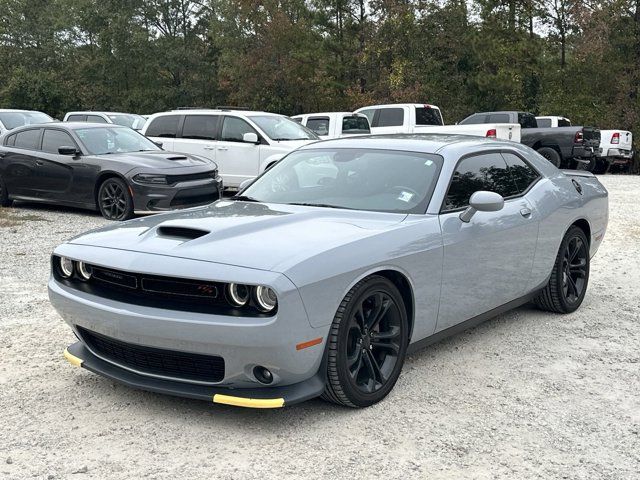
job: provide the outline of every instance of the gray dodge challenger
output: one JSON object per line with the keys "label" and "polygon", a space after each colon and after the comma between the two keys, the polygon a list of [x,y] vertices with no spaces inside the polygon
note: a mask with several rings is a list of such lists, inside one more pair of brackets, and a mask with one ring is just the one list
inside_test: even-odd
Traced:
{"label": "gray dodge challenger", "polygon": [[399,377],[406,354],[529,301],[550,312],[571,313],[581,305],[587,289],[590,261],[603,240],[608,220],[608,192],[591,173],[559,170],[530,148],[516,143],[456,135],[426,135],[347,138],[314,143],[294,151],[235,196],[206,206],[139,219],[88,232],[54,249],[49,291],[52,303],[79,339],[63,352],[70,363],[136,388],[245,407],[274,408],[318,397],[349,407],[365,407],[380,401],[390,392]]}

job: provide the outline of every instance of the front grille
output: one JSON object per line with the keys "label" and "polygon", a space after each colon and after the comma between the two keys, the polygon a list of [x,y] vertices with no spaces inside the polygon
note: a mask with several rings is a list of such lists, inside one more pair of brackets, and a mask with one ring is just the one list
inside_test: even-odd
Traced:
{"label": "front grille", "polygon": [[170,203],[171,207],[195,206],[212,203],[220,198],[218,191],[209,192],[202,194],[195,195],[187,190],[179,192],[176,194]]}
{"label": "front grille", "polygon": [[199,382],[216,383],[224,380],[225,370],[225,363],[223,357],[181,352],[138,345],[128,343],[90,331],[81,327],[77,327],[80,335],[89,348],[102,357],[117,364],[145,373]]}
{"label": "front grille", "polygon": [[174,175],[168,175],[167,180],[169,184],[174,184],[182,182],[194,181],[198,180],[211,179],[215,178],[217,175],[216,169],[211,171],[192,174]]}

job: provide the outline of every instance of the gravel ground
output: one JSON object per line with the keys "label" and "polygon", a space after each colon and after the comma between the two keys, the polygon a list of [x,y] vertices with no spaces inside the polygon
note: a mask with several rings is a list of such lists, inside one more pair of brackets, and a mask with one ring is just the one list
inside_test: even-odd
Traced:
{"label": "gravel ground", "polygon": [[638,215],[640,176],[607,176],[600,178],[610,191],[610,226],[602,247],[592,264],[591,285],[580,311],[563,317],[523,307],[435,345],[409,358],[399,381],[388,399],[366,410],[346,410],[317,400],[280,410],[246,410],[136,391],[67,364],[61,350],[75,339],[48,302],[46,287],[50,251],[60,242],[83,231],[107,223],[96,214],[22,204],[19,208],[0,210],[0,408],[0,478],[212,478],[216,479],[420,477],[425,478],[522,479],[526,478],[613,479],[640,479],[640,222]]}

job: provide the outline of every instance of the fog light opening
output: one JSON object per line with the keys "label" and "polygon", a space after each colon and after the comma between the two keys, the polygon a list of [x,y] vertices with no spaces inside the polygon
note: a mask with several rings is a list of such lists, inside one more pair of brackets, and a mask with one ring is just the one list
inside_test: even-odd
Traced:
{"label": "fog light opening", "polygon": [[253,370],[253,374],[256,379],[261,383],[266,384],[271,384],[274,378],[272,373],[266,367],[260,366],[256,366]]}

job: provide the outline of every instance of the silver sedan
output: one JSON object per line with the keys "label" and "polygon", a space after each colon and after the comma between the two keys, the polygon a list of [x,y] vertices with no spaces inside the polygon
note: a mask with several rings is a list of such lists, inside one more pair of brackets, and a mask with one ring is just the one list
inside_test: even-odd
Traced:
{"label": "silver sedan", "polygon": [[516,143],[453,135],[341,138],[307,145],[291,153],[234,197],[193,209],[134,220],[84,234],[57,247],[53,255],[49,299],[80,340],[64,351],[70,363],[137,388],[234,405],[261,408],[280,407],[318,396],[348,407],[366,407],[384,398],[397,382],[406,354],[530,300],[544,310],[560,313],[574,312],[583,301],[589,277],[589,263],[603,239],[608,219],[607,191],[591,173],[559,170],[531,149]]}

